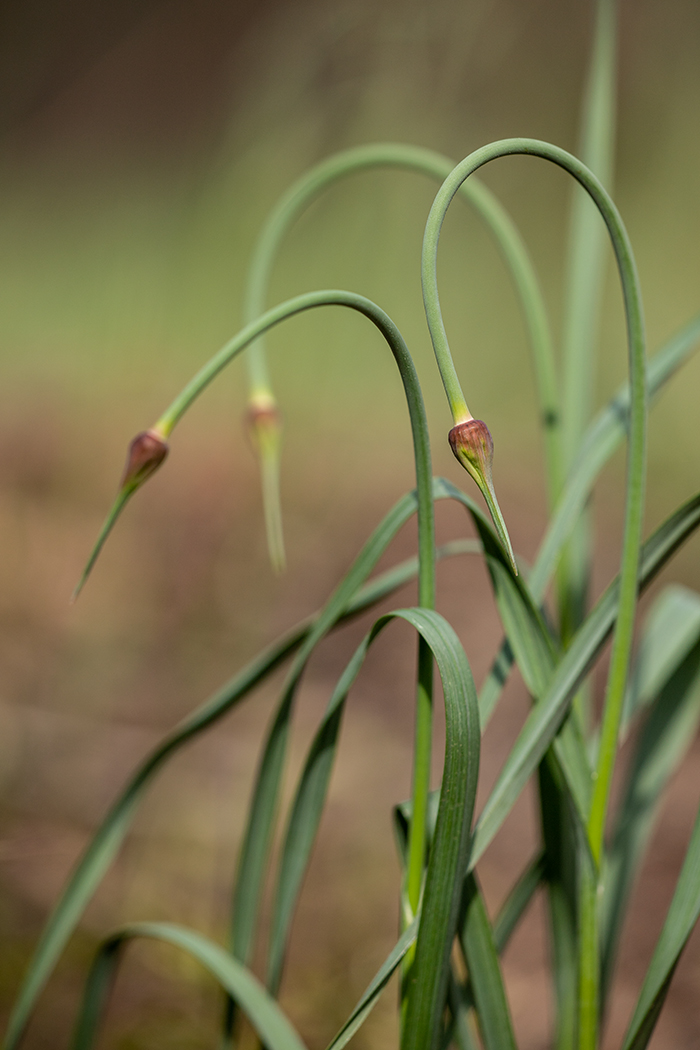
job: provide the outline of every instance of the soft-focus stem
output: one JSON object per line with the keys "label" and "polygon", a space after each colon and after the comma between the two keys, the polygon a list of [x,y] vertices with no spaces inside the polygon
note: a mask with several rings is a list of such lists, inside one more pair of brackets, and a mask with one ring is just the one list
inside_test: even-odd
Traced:
{"label": "soft-focus stem", "polygon": [[[257,241],[250,266],[245,301],[245,322],[254,321],[264,310],[272,269],[282,242],[293,223],[318,196],[337,181],[360,171],[381,167],[409,171],[443,181],[455,165],[451,159],[433,151],[403,144],[377,143],[351,149],[332,156],[301,177],[283,196],[270,214]],[[543,427],[549,496],[552,505],[561,487],[562,471],[559,436],[560,410],[552,341],[545,303],[527,248],[512,220],[492,192],[475,178],[460,187],[459,193],[476,211],[491,231],[511,276],[519,298],[528,334]],[[263,338],[258,338],[250,346],[246,355],[249,371],[251,405],[260,396],[276,407],[269,376]],[[277,515],[276,529],[281,530],[281,512],[271,505],[269,516]],[[265,457],[261,457],[261,468],[265,471]],[[274,501],[279,504],[278,490]]]}
{"label": "soft-focus stem", "polygon": [[[204,389],[235,356],[271,327],[296,313],[322,305],[342,305],[363,313],[379,328],[390,346],[400,370],[408,404],[413,437],[418,499],[419,561],[419,605],[428,608],[435,608],[435,550],[430,453],[427,424],[417,377],[409,353],[397,328],[380,308],[362,296],[342,291],[323,291],[300,296],[272,310],[247,326],[204,366],[161,417],[156,425],[165,436],[169,435],[179,419]],[[432,733],[432,658],[425,642],[419,642],[419,673],[416,720],[413,796],[413,817],[409,833],[407,895],[413,912],[418,908],[425,856],[427,800],[429,788]]]}
{"label": "soft-focus stem", "polygon": [[599,862],[602,850],[603,832],[632,640],[637,591],[637,580],[644,500],[646,441],[645,340],[641,296],[634,258],[627,233],[614,203],[598,179],[577,159],[558,147],[532,139],[507,139],[486,146],[474,152],[456,167],[438,192],[426,225],[423,255],[423,282],[426,313],[437,360],[450,402],[455,398],[454,388],[459,386],[442,319],[437,284],[437,253],[440,231],[448,208],[460,185],[481,166],[499,157],[517,154],[539,156],[567,170],[591,196],[607,226],[615,254],[621,282],[627,324],[630,378],[630,417],[626,507],[620,580],[620,608],[613,646],[604,715],[600,751],[589,828],[594,859]]}

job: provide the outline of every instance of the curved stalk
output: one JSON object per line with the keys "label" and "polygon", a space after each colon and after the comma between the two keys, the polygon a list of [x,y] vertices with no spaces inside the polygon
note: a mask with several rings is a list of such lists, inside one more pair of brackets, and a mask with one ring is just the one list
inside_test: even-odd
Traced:
{"label": "curved stalk", "polygon": [[[384,311],[370,300],[355,293],[338,290],[326,290],[301,295],[274,308],[244,328],[202,367],[147,433],[165,443],[175,426],[199,395],[230,362],[259,336],[291,316],[313,308],[330,305],[347,307],[364,315],[380,330],[391,350],[400,372],[407,400],[413,440],[418,508],[419,605],[432,609],[435,605],[435,544],[430,453],[427,423],[418,378],[408,350],[399,330]],[[428,795],[430,778],[433,667],[428,648],[424,642],[419,641],[413,790],[414,812],[409,844],[409,858],[406,891],[410,909],[415,915],[419,900],[424,868]],[[128,492],[122,487],[79,584],[79,590],[123,507],[151,471],[136,481],[131,477]]]}
{"label": "curved stalk", "polygon": [[[244,309],[245,323],[253,322],[264,310],[271,272],[282,242],[293,223],[318,196],[337,181],[360,171],[381,167],[410,171],[443,181],[455,165],[451,159],[434,151],[404,144],[378,143],[346,150],[323,161],[300,178],[281,198],[270,214],[258,238],[249,270]],[[492,192],[474,178],[460,188],[460,194],[475,210],[490,229],[512,278],[519,298],[529,339],[544,435],[547,480],[550,503],[554,503],[563,482],[562,460],[559,435],[560,409],[551,333],[542,292],[526,247],[513,221]],[[275,419],[275,446],[266,448],[257,440],[260,458],[268,545],[273,563],[279,567],[284,560],[278,478],[279,466],[279,421],[262,338],[250,344],[246,355],[250,387],[249,401],[251,422],[254,428],[260,411],[266,420],[271,409]]]}
{"label": "curved stalk", "polygon": [[[437,250],[441,228],[448,208],[460,185],[485,163],[506,155],[533,155],[549,161],[569,172],[590,195],[606,224],[615,254],[622,288],[627,326],[630,381],[630,418],[626,491],[626,506],[620,576],[620,600],[603,711],[600,745],[588,825],[591,854],[598,868],[603,851],[605,823],[631,651],[636,606],[645,481],[647,400],[645,374],[645,340],[641,296],[633,253],[625,227],[614,204],[599,180],[576,158],[554,145],[530,139],[510,139],[492,143],[473,153],[456,167],[439,191],[426,224],[423,253],[423,284],[425,308],[436,357],[456,423],[470,416],[452,360],[441,313],[437,284]],[[590,899],[584,913],[589,928],[582,938],[579,1047],[583,1050],[592,1050],[597,1040],[597,907]],[[589,882],[595,889],[598,879],[597,870]]]}

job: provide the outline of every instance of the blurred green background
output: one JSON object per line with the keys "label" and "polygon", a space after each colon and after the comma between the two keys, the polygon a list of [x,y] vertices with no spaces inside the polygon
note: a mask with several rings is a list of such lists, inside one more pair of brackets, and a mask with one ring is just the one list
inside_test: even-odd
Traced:
{"label": "blurred green background", "polygon": [[[408,141],[461,158],[484,142],[510,135],[538,136],[576,152],[579,105],[592,28],[592,4],[547,0],[384,0],[97,2],[93,0],[6,0],[0,11],[0,650],[1,922],[0,1007],[6,1014],[24,964],[67,872],[122,780],[157,737],[280,631],[320,605],[382,513],[413,483],[410,439],[401,391],[390,356],[364,319],[328,309],[292,320],[269,337],[271,367],[285,422],[283,491],[289,571],[276,579],[267,564],[255,466],[244,431],[245,371],[239,360],[204,396],[176,432],[168,465],[127,510],[77,606],[67,600],[117,484],[127,441],[156,417],[195,370],[240,326],[245,268],[257,230],[280,193],[309,166],[335,150],[373,140]],[[283,1001],[312,1048],[325,1046],[393,942],[398,874],[390,834],[390,806],[409,792],[413,642],[396,627],[354,691],[327,819],[299,914]],[[227,896],[258,744],[276,694],[272,684],[168,768],[149,797],[131,837],[45,996],[26,1045],[65,1046],[82,974],[97,936],[124,918],[170,918],[224,936]],[[694,0],[642,1],[621,6],[616,198],[637,252],[652,351],[699,309],[700,10]],[[436,188],[415,175],[372,172],[338,184],[305,215],[287,241],[273,280],[270,303],[319,287],[346,287],[374,298],[400,326],[419,368],[433,434],[435,470],[465,484],[444,440],[450,423],[422,315],[419,268],[422,228]],[[541,455],[526,342],[513,291],[498,255],[478,220],[457,202],[445,224],[439,268],[446,323],[471,410],[488,421],[496,443],[496,483],[516,549],[532,558],[545,521]],[[216,1044],[218,994],[183,960],[150,948],[130,952],[109,1018],[109,1047],[185,1048]],[[530,158],[508,158],[482,173],[513,215],[531,248],[558,334],[570,185],[562,172]],[[698,753],[678,779],[638,897],[639,920],[627,936],[611,1038],[625,1025],[697,801]],[[648,527],[697,488],[698,360],[672,381],[652,417]],[[541,907],[505,957],[510,993],[523,1048],[547,1047],[549,1017]],[[479,682],[499,637],[485,572],[463,560],[441,573],[440,607],[458,627]],[[302,698],[292,764],[297,769],[313,726],[363,624],[344,629],[313,661]],[[527,797],[481,865],[487,898],[495,905],[530,852],[536,815]],[[679,970],[655,1047],[697,1047],[700,946],[693,942]],[[616,571],[624,458],[621,453],[602,476],[594,503],[598,540],[596,590]],[[597,390],[601,404],[625,376],[626,358],[620,295],[609,265]],[[528,703],[516,680],[485,743],[484,783],[491,783]],[[392,1045],[395,1001],[390,992],[354,1045],[364,1048]],[[665,577],[700,586],[697,541],[683,551]],[[465,521],[454,509],[439,508],[440,537],[462,534]],[[413,534],[405,530],[387,563],[412,552]]]}

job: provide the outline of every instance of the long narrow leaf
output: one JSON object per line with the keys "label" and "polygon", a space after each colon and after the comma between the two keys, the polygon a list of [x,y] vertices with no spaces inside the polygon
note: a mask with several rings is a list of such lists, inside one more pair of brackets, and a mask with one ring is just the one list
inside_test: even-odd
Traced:
{"label": "long narrow leaf", "polygon": [[[607,589],[580,628],[556,669],[546,696],[533,708],[512,749],[477,823],[470,863],[473,867],[500,826],[561,725],[575,691],[613,628],[617,614],[619,585],[617,577]],[[646,587],[681,544],[700,525],[700,495],[692,498],[662,524],[642,547],[640,567],[640,587]]]}
{"label": "long narrow leaf", "polygon": [[110,989],[122,949],[128,941],[138,938],[149,938],[163,941],[184,950],[202,964],[228,994],[240,1005],[268,1050],[305,1050],[304,1044],[278,1005],[254,975],[241,963],[233,958],[220,946],[193,930],[167,923],[135,923],[123,927],[110,936],[100,947],[88,979],[73,1046],[75,1050],[89,1050],[94,1044],[106,997]]}
{"label": "long narrow leaf", "polygon": [[700,722],[700,641],[692,650],[681,657],[675,668],[667,668],[668,679],[659,685],[658,691],[635,747],[628,771],[627,780],[615,824],[605,879],[601,928],[602,932],[602,987],[604,995],[609,991],[617,947],[635,873],[648,843],[665,787],[692,745]]}
{"label": "long narrow leaf", "polygon": [[407,1010],[406,1032],[436,1035],[446,985],[450,943],[455,924],[460,884],[458,874],[465,863],[478,767],[479,738],[476,696],[465,654],[452,628],[436,613],[423,609],[400,610],[381,618],[358,647],[340,679],[315,738],[301,778],[284,845],[270,951],[269,985],[276,988],[280,976],[288,929],[324,803],[345,701],[371,644],[389,621],[399,616],[412,624],[425,640],[434,655],[442,679],[447,716],[447,737],[443,785],[429,864],[414,971],[415,976]]}
{"label": "long narrow leaf", "polygon": [[[549,687],[557,660],[556,647],[532,594],[522,575],[516,577],[513,573],[506,553],[490,522],[475,504],[460,490],[443,480],[442,492],[460,503],[468,510],[477,529],[484,551],[509,649],[513,652],[528,690],[535,700],[541,700]],[[562,767],[566,783],[574,801],[580,820],[585,824],[587,820],[591,789],[591,773],[583,742],[577,734],[574,726],[566,722],[555,742],[555,759]]]}
{"label": "long narrow leaf", "polygon": [[406,955],[416,941],[418,926],[417,918],[404,932],[384,963],[370,983],[347,1020],[328,1046],[326,1050],[342,1050],[361,1026],[373,1008],[382,992]]}
{"label": "long narrow leaf", "polygon": [[643,1050],[648,1044],[665,998],[677,963],[691,933],[700,915],[700,812],[695,824],[676,888],[631,1021],[621,1050]]}
{"label": "long narrow leaf", "polygon": [[403,614],[423,636],[433,652],[442,679],[446,721],[445,760],[436,826],[427,869],[415,958],[409,980],[409,988],[401,1050],[430,1050],[437,1044],[447,991],[450,953],[456,925],[461,888],[460,874],[465,868],[469,851],[470,831],[477,786],[480,740],[477,697],[466,655],[451,626],[435,613],[415,608]]}
{"label": "long narrow leaf", "polygon": [[476,878],[472,872],[467,878],[463,904],[464,912],[460,933],[460,941],[466,962],[479,1025],[485,1050],[515,1050],[515,1038],[493,932]]}
{"label": "long narrow leaf", "polygon": [[679,585],[666,588],[655,601],[647,617],[626,701],[623,735],[636,715],[653,701],[671,676],[694,647],[700,636],[700,594]]}
{"label": "long narrow leaf", "polygon": [[[598,414],[587,430],[578,456],[573,464],[539,550],[538,555],[528,580],[530,591],[536,602],[541,600],[557,564],[562,547],[590,493],[601,469],[626,436],[629,416],[629,386],[627,382]],[[700,315],[696,315],[649,360],[647,368],[647,383],[650,400],[658,395],[666,383],[700,346]],[[512,653],[506,642],[501,646],[490,672],[481,688],[479,698],[481,723],[485,726],[495,707],[512,665]]]}
{"label": "long narrow leaf", "polygon": [[[17,996],[6,1034],[6,1050],[16,1046],[38,997],[70,936],[127,834],[134,813],[149,784],[168,758],[225,715],[298,648],[309,636],[322,614],[318,614],[291,630],[267,649],[202,705],[180,723],[145,759],[110,809],[72,874],[46,926]],[[417,566],[414,558],[389,571],[349,596],[345,608],[335,622],[339,624],[370,607],[415,576]],[[415,493],[402,498],[385,520],[384,525],[392,520],[398,529],[417,508]],[[461,550],[459,546],[447,548],[447,553]]]}
{"label": "long narrow leaf", "polygon": [[250,959],[267,863],[277,810],[292,713],[297,690],[310,656],[341,615],[351,596],[366,579],[398,530],[416,510],[415,498],[409,496],[397,504],[370,537],[341,583],[329,600],[302,645],[289,672],[280,701],[266,739],[249,809],[234,892],[231,925],[231,948],[234,955],[246,963]]}

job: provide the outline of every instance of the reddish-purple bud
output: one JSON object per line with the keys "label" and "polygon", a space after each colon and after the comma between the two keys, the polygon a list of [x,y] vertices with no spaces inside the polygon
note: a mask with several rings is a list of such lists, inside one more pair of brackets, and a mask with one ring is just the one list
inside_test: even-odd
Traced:
{"label": "reddish-purple bud", "polygon": [[493,440],[486,424],[482,420],[471,419],[456,425],[451,429],[448,436],[450,445],[455,456],[481,487],[485,481],[490,487],[492,475],[493,449]]}
{"label": "reddish-purple bud", "polygon": [[169,446],[155,430],[148,430],[137,435],[130,444],[125,468],[121,483],[121,489],[135,489],[152,474],[156,471],[168,454]]}

